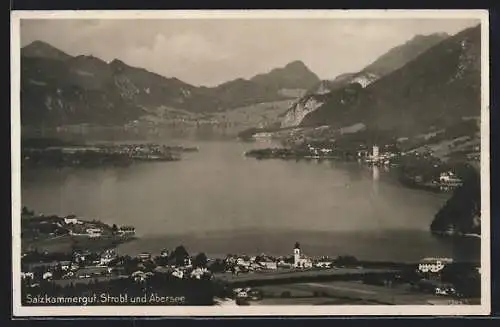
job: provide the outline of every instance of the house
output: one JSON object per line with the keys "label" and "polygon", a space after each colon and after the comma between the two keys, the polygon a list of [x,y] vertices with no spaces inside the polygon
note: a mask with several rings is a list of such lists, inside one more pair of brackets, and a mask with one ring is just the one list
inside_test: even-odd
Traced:
{"label": "house", "polygon": [[252,291],[250,287],[245,287],[247,288],[237,288],[233,289],[233,295],[234,293],[236,297],[241,298],[246,298],[248,297],[250,292]]}
{"label": "house", "polygon": [[72,271],[69,271],[69,272],[63,275],[62,278],[65,279],[70,279],[74,277],[75,275],[76,274]]}
{"label": "house", "polygon": [[183,271],[179,269],[175,269],[172,273],[172,276],[176,277],[180,279],[183,279],[184,277],[184,273]]}
{"label": "house", "polygon": [[146,279],[147,278],[145,273],[144,272],[139,270],[140,271],[135,271],[131,276],[134,281],[137,282],[144,282]]}
{"label": "house", "polygon": [[151,259],[151,254],[146,252],[144,252],[139,254],[138,253],[137,258],[143,261],[146,261]]}
{"label": "house", "polygon": [[76,216],[72,215],[70,216],[68,216],[64,218],[64,223],[68,225],[71,224],[82,224],[82,222],[77,219]]}
{"label": "house", "polygon": [[42,277],[43,280],[51,280],[53,276],[52,272],[48,271],[49,272],[45,272]]}
{"label": "house", "polygon": [[193,270],[190,275],[191,278],[200,279],[205,275],[209,273],[208,269],[206,268],[197,268]]}
{"label": "house", "polygon": [[62,261],[60,262],[61,268],[64,272],[65,271],[69,270],[71,267],[71,263],[72,265],[71,261]]}
{"label": "house", "polygon": [[107,267],[91,266],[87,266],[87,267],[79,269],[79,270],[75,272],[75,276],[79,278],[86,276],[92,277],[93,276],[100,276],[107,275],[110,271]]}
{"label": "house", "polygon": [[299,268],[303,269],[312,268],[313,265],[311,260],[305,256],[301,253],[300,245],[297,241],[295,244],[294,251],[294,268]]}
{"label": "house", "polygon": [[92,238],[97,237],[103,236],[102,235],[102,229],[100,228],[87,228],[86,230],[87,236]]}
{"label": "house", "polygon": [[357,152],[357,156],[360,158],[369,156],[369,151],[367,150],[358,150]]}
{"label": "house", "polygon": [[236,260],[236,264],[240,266],[242,266],[246,268],[248,268],[250,265],[251,263],[248,259],[248,261],[243,258],[239,258]]}
{"label": "house", "polygon": [[82,252],[74,252],[74,261],[78,263],[79,262],[84,262],[89,255],[91,254],[90,251],[84,251]]}
{"label": "house", "polygon": [[33,280],[34,279],[34,275],[33,272],[21,272],[21,278],[24,279],[29,279]]}
{"label": "house", "polygon": [[435,295],[443,295],[447,296],[448,295],[452,295],[456,294],[456,291],[452,284],[442,284],[444,285],[435,288]]}
{"label": "house", "polygon": [[456,176],[453,172],[449,171],[445,172],[443,172],[440,174],[439,181],[440,183],[448,185],[460,185],[462,182],[462,180]]}
{"label": "house", "polygon": [[107,265],[111,262],[116,258],[116,254],[115,253],[110,251],[106,251],[101,257],[99,263],[101,265]]}
{"label": "house", "polygon": [[453,263],[453,259],[445,258],[425,258],[419,263],[418,268],[418,270],[423,273],[427,273],[428,272],[433,273],[437,273],[441,271],[445,266],[447,264]]}
{"label": "house", "polygon": [[436,280],[429,280],[423,279],[418,282],[416,286],[419,290],[430,293],[432,293],[435,295],[453,295],[457,292],[456,291],[452,284],[448,283],[444,283],[440,281]]}
{"label": "house", "polygon": [[124,235],[134,235],[135,233],[135,228],[132,226],[121,226],[118,230],[118,234],[123,236]]}
{"label": "house", "polygon": [[228,256],[225,258],[225,262],[228,264],[235,264],[236,262],[236,258],[233,256]]}
{"label": "house", "polygon": [[333,263],[329,261],[319,261],[315,263],[314,266],[318,268],[332,268]]}
{"label": "house", "polygon": [[163,274],[171,274],[173,271],[173,269],[169,267],[163,266],[158,266],[154,268],[154,272],[156,273]]}
{"label": "house", "polygon": [[249,265],[248,270],[253,271],[261,270],[262,268],[262,266],[260,264],[253,262]]}
{"label": "house", "polygon": [[278,269],[277,268],[277,263],[273,261],[261,261],[260,260],[259,265],[265,269],[274,270]]}
{"label": "house", "polygon": [[240,291],[235,295],[239,298],[247,298],[248,296],[248,292],[246,290],[242,290]]}
{"label": "house", "polygon": [[277,263],[277,267],[280,268],[282,268],[289,269],[293,267],[293,264],[282,261],[280,261]]}

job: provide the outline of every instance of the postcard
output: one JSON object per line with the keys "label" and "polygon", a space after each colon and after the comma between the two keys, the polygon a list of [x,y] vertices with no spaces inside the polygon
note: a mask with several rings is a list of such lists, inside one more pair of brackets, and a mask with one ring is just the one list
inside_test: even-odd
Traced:
{"label": "postcard", "polygon": [[289,316],[486,315],[490,313],[489,69],[489,22],[486,10],[172,10],[168,11],[13,11],[11,26],[11,84],[13,315],[17,317],[98,316]]}

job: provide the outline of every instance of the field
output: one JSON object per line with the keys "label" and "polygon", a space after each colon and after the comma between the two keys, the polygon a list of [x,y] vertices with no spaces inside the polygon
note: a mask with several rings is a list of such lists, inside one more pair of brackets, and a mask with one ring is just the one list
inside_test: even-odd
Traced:
{"label": "field", "polygon": [[364,268],[336,268],[334,269],[323,269],[321,270],[315,269],[300,271],[302,270],[287,270],[267,271],[234,275],[231,273],[221,273],[216,275],[215,277],[221,280],[231,283],[243,283],[255,281],[270,281],[283,280],[306,279],[327,279],[331,277],[337,277],[371,274],[391,274],[396,272],[398,270],[388,269]]}
{"label": "field", "polygon": [[266,298],[260,301],[252,302],[251,301],[251,305],[351,305],[374,304],[366,301],[351,299],[337,299],[326,297],[305,297],[303,298]]}
{"label": "field", "polygon": [[410,290],[409,285],[403,284],[390,286],[381,286],[369,285],[356,281],[337,281],[335,282],[299,283],[281,285],[265,286],[254,288],[262,291],[263,295],[263,300],[256,302],[252,301],[251,304],[258,304],[262,305],[271,304],[371,304],[398,305],[421,305],[428,304],[432,302],[438,302],[446,304],[456,303],[453,298],[438,296],[431,294],[422,293]]}

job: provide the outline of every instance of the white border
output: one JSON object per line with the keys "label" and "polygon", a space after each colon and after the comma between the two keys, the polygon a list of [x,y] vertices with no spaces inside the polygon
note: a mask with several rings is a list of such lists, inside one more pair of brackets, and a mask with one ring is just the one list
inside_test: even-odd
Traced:
{"label": "white border", "polygon": [[20,19],[216,19],[288,19],[292,18],[311,19],[367,19],[402,19],[406,18],[477,19],[481,21],[482,112],[481,117],[481,178],[482,192],[481,196],[482,218],[481,260],[482,264],[482,294],[481,305],[467,306],[434,306],[430,305],[418,306],[370,306],[366,305],[352,306],[306,306],[302,305],[284,306],[241,306],[236,308],[212,307],[129,306],[125,307],[104,306],[96,307],[26,307],[21,305],[20,282],[20,237],[13,237],[12,243],[13,301],[13,316],[18,317],[34,316],[41,317],[72,316],[235,316],[345,316],[368,315],[372,316],[395,315],[411,315],[415,316],[434,315],[489,315],[491,306],[490,263],[490,221],[489,112],[489,19],[488,10],[308,10],[192,10],[164,11],[11,11],[11,138],[12,152],[11,156],[12,172],[12,236],[20,234],[21,191],[20,171]]}

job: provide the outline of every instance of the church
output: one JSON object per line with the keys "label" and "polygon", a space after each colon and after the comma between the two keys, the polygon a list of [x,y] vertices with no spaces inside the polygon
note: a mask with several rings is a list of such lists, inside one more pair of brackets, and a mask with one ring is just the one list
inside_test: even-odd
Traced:
{"label": "church", "polygon": [[312,268],[313,265],[311,260],[301,253],[300,245],[297,241],[295,244],[294,251],[294,268],[303,268],[301,269],[308,268]]}

